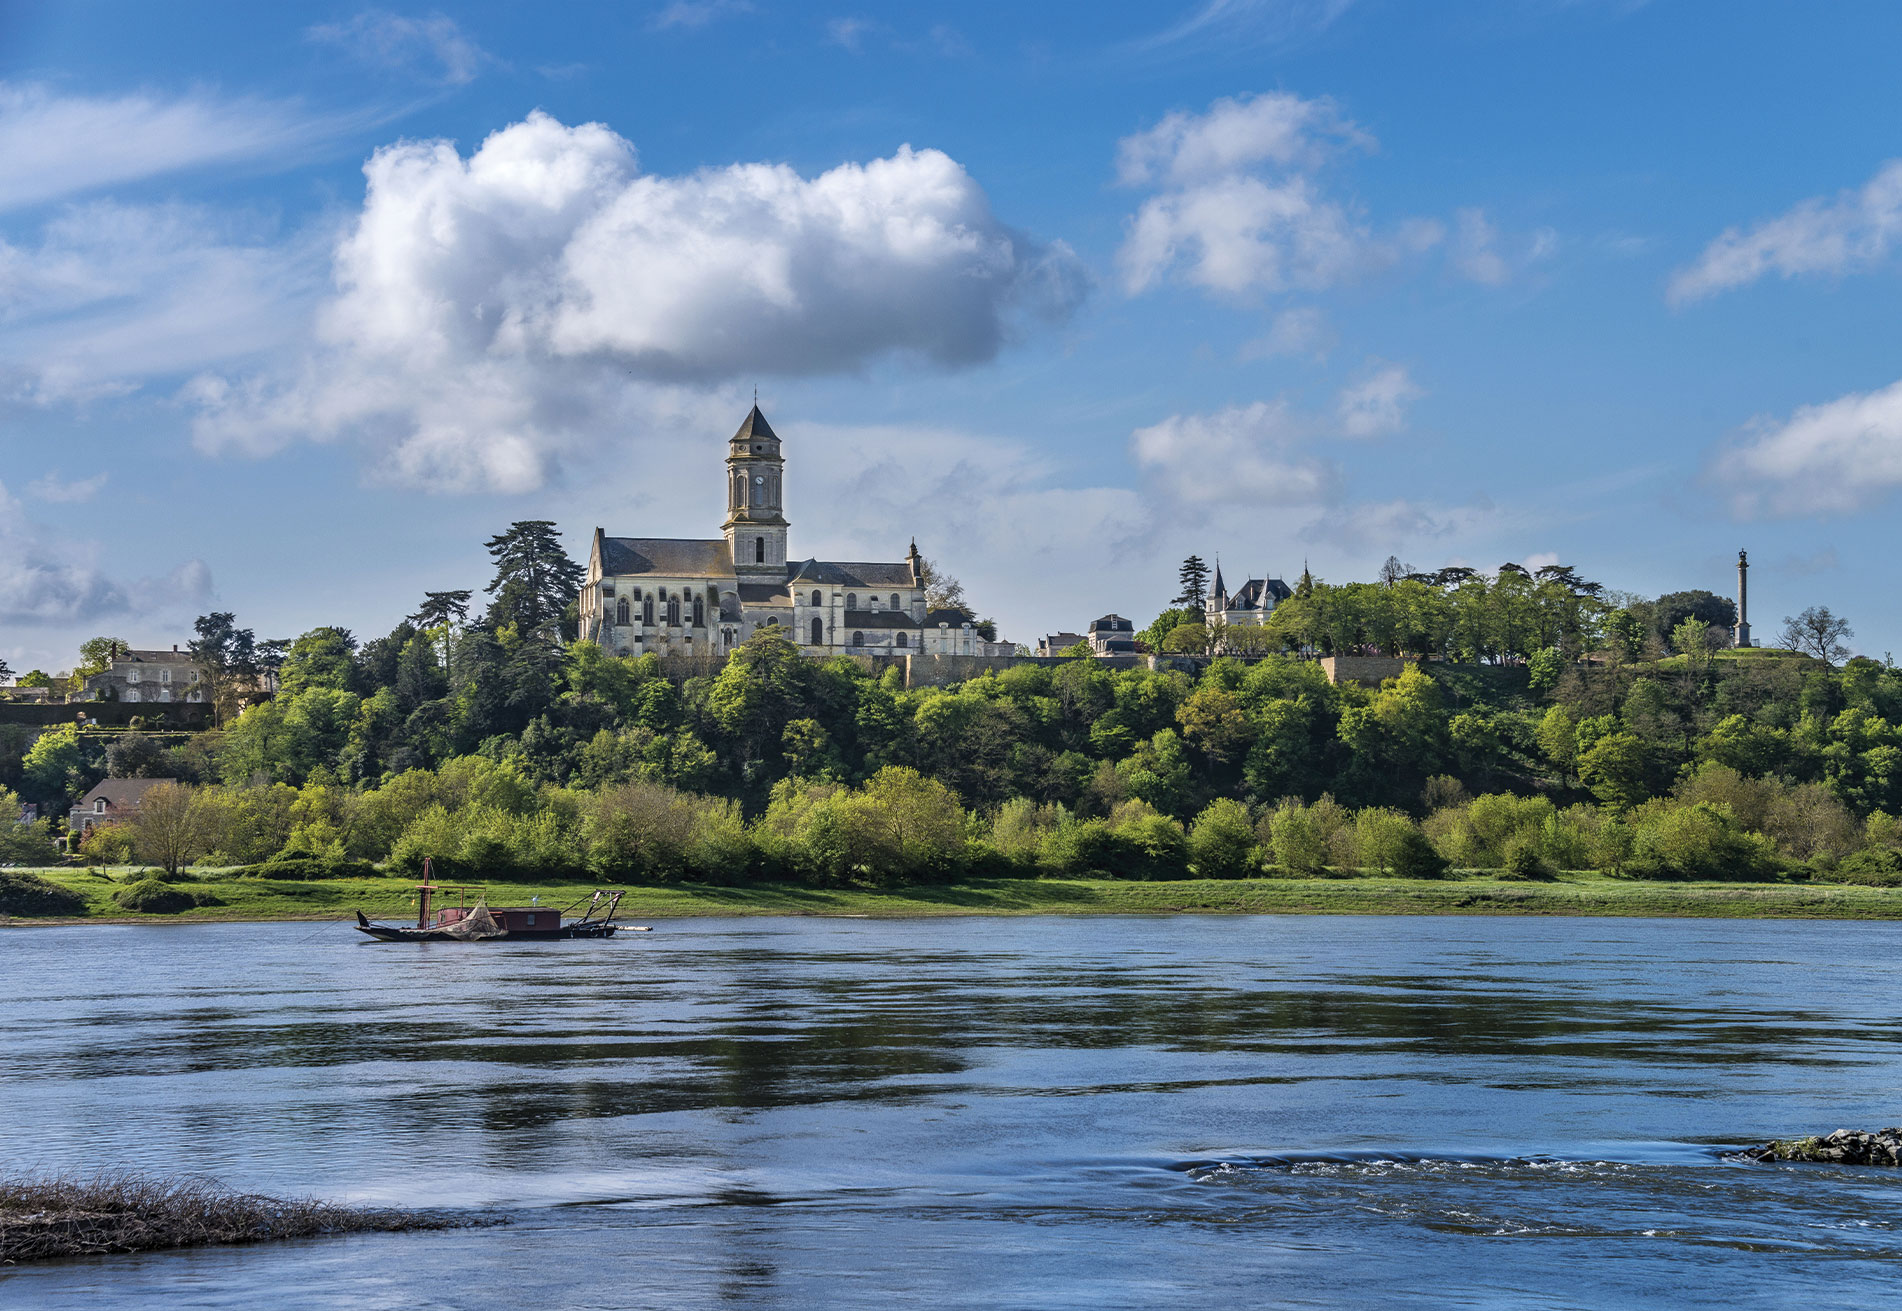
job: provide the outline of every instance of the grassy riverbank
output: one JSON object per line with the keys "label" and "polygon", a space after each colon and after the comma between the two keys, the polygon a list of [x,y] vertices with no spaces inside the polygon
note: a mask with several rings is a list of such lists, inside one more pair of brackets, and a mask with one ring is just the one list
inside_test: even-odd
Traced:
{"label": "grassy riverbank", "polygon": [[[1902,889],[1816,884],[1633,881],[1593,875],[1565,876],[1551,882],[1522,882],[1475,875],[1429,880],[1374,878],[1199,880],[1144,882],[1113,880],[999,879],[878,891],[768,884],[738,887],[680,884],[633,887],[623,900],[619,919],[728,915],[885,915],[1136,913],[1508,914],[1843,919],[1902,919]],[[114,900],[137,874],[118,870],[111,879],[93,871],[58,869],[38,873],[86,899],[87,916],[70,922],[151,922],[321,920],[345,917],[357,909],[396,922],[414,914],[412,880],[393,877],[300,882],[210,877],[175,885],[214,903],[168,914],[133,914]],[[509,882],[470,887],[494,904],[527,904],[532,897],[557,908],[587,897],[593,884]],[[46,923],[45,919],[15,917],[12,924]]]}

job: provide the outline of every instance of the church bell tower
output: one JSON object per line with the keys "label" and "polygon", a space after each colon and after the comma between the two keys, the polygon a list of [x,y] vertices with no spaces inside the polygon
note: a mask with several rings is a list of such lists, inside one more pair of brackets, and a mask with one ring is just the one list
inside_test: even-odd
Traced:
{"label": "church bell tower", "polygon": [[768,574],[783,580],[785,573],[788,524],[783,513],[783,460],[779,442],[756,403],[729,443],[728,466],[728,512],[724,528],[737,576]]}

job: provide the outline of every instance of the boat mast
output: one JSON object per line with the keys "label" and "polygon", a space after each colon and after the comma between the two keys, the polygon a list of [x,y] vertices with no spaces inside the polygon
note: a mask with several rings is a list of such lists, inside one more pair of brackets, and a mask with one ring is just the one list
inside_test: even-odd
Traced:
{"label": "boat mast", "polygon": [[419,887],[419,908],[417,928],[422,930],[428,926],[431,887],[430,880],[432,871],[430,858],[426,857],[422,883]]}

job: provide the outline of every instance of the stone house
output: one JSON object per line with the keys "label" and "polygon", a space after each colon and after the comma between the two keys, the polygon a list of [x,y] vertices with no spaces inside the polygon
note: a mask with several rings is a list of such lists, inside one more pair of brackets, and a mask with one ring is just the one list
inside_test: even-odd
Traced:
{"label": "stone house", "polygon": [[1265,624],[1278,604],[1293,597],[1292,589],[1281,579],[1269,577],[1247,579],[1233,594],[1228,593],[1219,563],[1205,605],[1205,623],[1209,625],[1260,626]]}
{"label": "stone house", "polygon": [[76,839],[81,839],[90,828],[124,822],[136,815],[146,792],[156,785],[176,780],[149,778],[107,779],[98,784],[76,803],[68,817],[68,832]]}
{"label": "stone house", "polygon": [[160,650],[129,650],[114,658],[107,671],[87,677],[80,699],[152,703],[200,702],[205,699],[202,675],[189,652],[182,652],[175,644],[169,652]]}
{"label": "stone house", "polygon": [[1107,614],[1089,624],[1088,640],[1092,651],[1097,656],[1138,654],[1133,621],[1116,614]]}
{"label": "stone house", "polygon": [[1035,654],[1040,657],[1054,657],[1086,640],[1083,635],[1069,632],[1061,632],[1047,635],[1040,639]]}

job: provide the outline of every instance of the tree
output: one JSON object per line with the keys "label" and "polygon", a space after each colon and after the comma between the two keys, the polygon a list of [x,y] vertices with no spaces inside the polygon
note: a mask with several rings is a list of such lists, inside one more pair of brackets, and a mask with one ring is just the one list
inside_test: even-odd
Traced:
{"label": "tree", "polygon": [[34,669],[19,677],[15,686],[23,688],[31,688],[35,687],[50,688],[55,680],[42,670]]}
{"label": "tree", "polygon": [[168,875],[175,875],[180,867],[206,853],[214,830],[213,814],[196,789],[173,782],[160,782],[145,791],[130,822],[135,848],[141,860],[160,865]]}
{"label": "tree", "polygon": [[1397,556],[1390,554],[1379,570],[1378,578],[1382,586],[1391,588],[1398,582],[1414,575],[1416,571],[1412,565],[1401,562]]}
{"label": "tree", "polygon": [[929,558],[919,557],[919,571],[924,589],[927,609],[946,609],[967,610],[967,605],[962,583]]}
{"label": "tree", "polygon": [[493,630],[513,625],[523,637],[534,635],[551,644],[559,640],[558,626],[579,592],[584,570],[566,554],[553,521],[518,521],[485,544],[497,566],[495,576],[485,591],[493,597],[486,620]]}
{"label": "tree", "polygon": [[106,671],[115,657],[130,652],[129,644],[118,638],[102,636],[90,639],[82,643],[79,649],[80,661],[74,670],[74,677],[82,682],[86,678]]}
{"label": "tree", "polygon": [[216,719],[220,724],[236,712],[246,695],[256,691],[258,670],[255,638],[251,630],[237,628],[232,612],[216,612],[197,618],[194,626],[198,636],[190,645],[190,651],[206,680]]}
{"label": "tree", "polygon": [[3,683],[13,677],[13,672],[10,667],[3,658],[0,658],[0,683]]}
{"label": "tree", "polygon": [[1204,608],[1206,602],[1210,571],[1206,563],[1197,555],[1193,554],[1184,560],[1179,570],[1180,593],[1170,602],[1170,606],[1200,610]]}
{"label": "tree", "polygon": [[353,655],[358,644],[349,630],[331,626],[323,626],[303,634],[292,643],[281,667],[279,683],[281,692],[294,694],[310,687],[349,690],[352,681]]}
{"label": "tree", "polygon": [[1786,616],[1780,642],[1786,649],[1811,655],[1829,665],[1850,652],[1845,640],[1853,636],[1853,631],[1846,620],[1833,615],[1829,608],[1812,606],[1793,618]]}
{"label": "tree", "polygon": [[412,624],[424,629],[447,625],[459,627],[467,623],[468,605],[472,595],[471,589],[445,591],[426,591],[423,605],[407,618]]}

